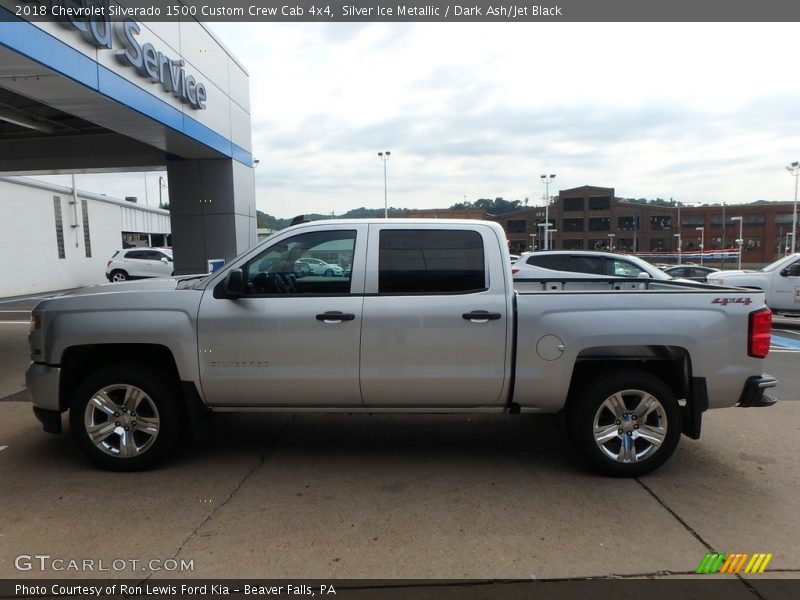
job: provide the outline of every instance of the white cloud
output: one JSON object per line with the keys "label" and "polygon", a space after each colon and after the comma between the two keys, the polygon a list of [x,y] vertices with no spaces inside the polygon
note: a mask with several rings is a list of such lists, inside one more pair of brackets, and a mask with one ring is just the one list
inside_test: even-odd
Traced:
{"label": "white cloud", "polygon": [[[541,198],[540,173],[557,173],[555,190],[589,184],[615,187],[619,196],[670,197],[686,202],[746,202],[759,199],[792,200],[793,182],[782,166],[800,158],[796,121],[800,82],[792,66],[796,49],[795,23],[524,24],[394,23],[348,24],[214,23],[209,25],[250,72],[254,156],[261,161],[256,173],[258,209],[280,216],[311,212],[338,213],[358,206],[383,207],[383,167],[375,153],[391,149],[388,171],[389,204],[401,207],[439,207],[478,197]],[[149,195],[157,194],[157,176]]]}

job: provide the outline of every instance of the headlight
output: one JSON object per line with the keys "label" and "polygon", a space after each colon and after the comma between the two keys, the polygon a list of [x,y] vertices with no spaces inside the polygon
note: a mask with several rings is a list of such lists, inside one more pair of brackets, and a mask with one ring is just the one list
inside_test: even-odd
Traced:
{"label": "headlight", "polygon": [[30,326],[30,330],[32,331],[40,329],[42,324],[42,316],[39,314],[35,314],[31,316]]}

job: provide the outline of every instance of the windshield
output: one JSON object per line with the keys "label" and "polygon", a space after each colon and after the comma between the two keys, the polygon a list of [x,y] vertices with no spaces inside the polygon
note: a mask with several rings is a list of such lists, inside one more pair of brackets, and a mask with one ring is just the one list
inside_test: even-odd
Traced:
{"label": "windshield", "polygon": [[793,254],[784,257],[768,265],[760,270],[762,272],[772,272],[780,269],[792,262],[797,258],[797,254]]}

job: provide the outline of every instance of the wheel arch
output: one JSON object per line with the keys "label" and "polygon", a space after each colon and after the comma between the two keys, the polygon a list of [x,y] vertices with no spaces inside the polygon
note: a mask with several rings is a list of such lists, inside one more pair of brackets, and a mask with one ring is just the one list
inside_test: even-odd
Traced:
{"label": "wheel arch", "polygon": [[176,362],[171,350],[165,346],[157,344],[94,344],[68,347],[63,353],[61,359],[61,377],[59,383],[59,407],[62,412],[68,409],[73,393],[81,382],[93,372],[116,363],[131,362],[158,369],[177,384],[180,380]]}
{"label": "wheel arch", "polygon": [[570,410],[571,405],[578,400],[577,391],[585,382],[614,370],[623,370],[636,369],[646,372],[660,379],[673,393],[679,400],[682,412],[682,432],[693,439],[699,438],[700,434],[702,413],[709,407],[704,378],[693,377],[692,370],[691,357],[687,349],[677,346],[600,346],[586,349],[580,352],[576,360],[571,379],[565,409]]}

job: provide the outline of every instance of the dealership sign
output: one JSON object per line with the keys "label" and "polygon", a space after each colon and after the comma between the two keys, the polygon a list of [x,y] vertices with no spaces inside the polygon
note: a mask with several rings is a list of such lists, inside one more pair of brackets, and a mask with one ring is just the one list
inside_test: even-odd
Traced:
{"label": "dealership sign", "polygon": [[[63,0],[59,3],[62,9],[59,21],[64,27],[79,31],[86,40],[97,48],[115,49],[115,57],[120,64],[134,69],[141,77],[159,85],[166,91],[195,109],[206,109],[207,92],[205,85],[186,73],[184,59],[173,59],[150,43],[140,43],[138,36],[141,31],[140,23],[131,18],[125,18],[112,24],[112,12],[107,0],[98,1],[88,0]],[[70,10],[64,10],[69,5]]]}

